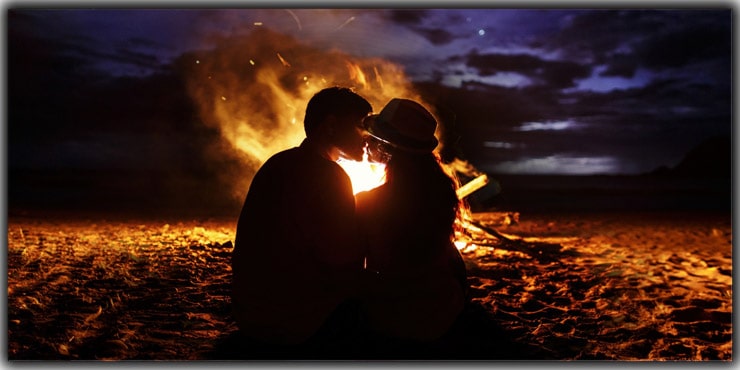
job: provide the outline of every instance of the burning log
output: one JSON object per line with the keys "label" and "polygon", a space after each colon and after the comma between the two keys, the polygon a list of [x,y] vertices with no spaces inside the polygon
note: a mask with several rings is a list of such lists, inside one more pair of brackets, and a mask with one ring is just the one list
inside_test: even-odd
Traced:
{"label": "burning log", "polygon": [[551,262],[558,259],[557,253],[562,251],[563,246],[559,244],[548,243],[544,242],[530,242],[520,239],[509,238],[492,228],[488,227],[477,221],[470,219],[463,220],[463,227],[467,230],[471,230],[484,233],[500,241],[495,247],[507,250],[520,252],[538,260],[545,262]]}
{"label": "burning log", "polygon": [[459,199],[463,199],[474,192],[478,190],[487,184],[488,184],[489,180],[486,174],[482,174],[464,185],[457,189],[457,195]]}
{"label": "burning log", "polygon": [[[484,225],[480,222],[473,220],[471,215],[464,211],[459,221],[463,229],[470,234],[475,233],[483,233],[498,240],[496,247],[503,249],[514,251],[521,252],[539,260],[550,261],[557,259],[551,255],[562,250],[562,246],[558,244],[542,243],[543,242],[530,243],[523,240],[510,238],[504,235],[492,228]],[[489,180],[486,174],[482,174],[457,189],[458,198],[462,201],[466,197],[488,184]],[[477,245],[481,245],[481,243],[473,243]]]}

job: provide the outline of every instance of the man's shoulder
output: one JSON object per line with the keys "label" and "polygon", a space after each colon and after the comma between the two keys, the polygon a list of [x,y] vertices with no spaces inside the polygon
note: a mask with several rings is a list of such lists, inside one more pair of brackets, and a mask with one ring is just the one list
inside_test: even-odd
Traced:
{"label": "man's shoulder", "polygon": [[297,181],[301,183],[304,188],[319,187],[323,189],[327,189],[331,188],[338,189],[351,188],[349,177],[338,164],[301,147],[295,147],[277,153],[268,159],[259,170],[259,176],[274,181],[277,176],[287,181]]}
{"label": "man's shoulder", "polygon": [[263,170],[267,168],[274,167],[283,167],[287,165],[289,166],[301,161],[301,159],[304,155],[300,151],[298,147],[292,147],[294,148],[286,149],[274,154],[265,161],[261,168]]}
{"label": "man's shoulder", "polygon": [[342,169],[337,164],[312,152],[301,147],[295,147],[281,151],[275,154],[267,160],[263,166],[268,166],[291,167],[310,169],[314,171]]}
{"label": "man's shoulder", "polygon": [[301,151],[299,147],[291,147],[293,148],[285,149],[272,155],[268,160],[269,161],[277,161],[297,156],[301,156]]}

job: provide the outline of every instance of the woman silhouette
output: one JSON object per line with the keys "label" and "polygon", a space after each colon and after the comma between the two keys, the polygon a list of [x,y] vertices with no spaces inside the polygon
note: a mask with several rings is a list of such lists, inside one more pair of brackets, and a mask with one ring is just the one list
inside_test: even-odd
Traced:
{"label": "woman silhouette", "polygon": [[356,207],[360,230],[367,243],[366,266],[369,278],[364,303],[364,307],[370,331],[381,335],[413,341],[431,341],[443,336],[463,309],[467,284],[464,263],[452,240],[454,223],[457,215],[459,202],[455,191],[456,184],[440,165],[440,159],[433,151],[438,142],[434,135],[437,123],[433,116],[420,104],[408,99],[392,99],[379,114],[366,118],[367,140],[371,158],[382,158],[386,165],[386,183],[372,190],[356,194]]}

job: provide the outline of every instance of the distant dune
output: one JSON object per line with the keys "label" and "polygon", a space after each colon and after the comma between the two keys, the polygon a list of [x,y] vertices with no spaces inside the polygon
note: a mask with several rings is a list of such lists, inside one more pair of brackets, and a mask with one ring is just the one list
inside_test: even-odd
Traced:
{"label": "distant dune", "polygon": [[730,178],[732,171],[732,139],[728,136],[716,136],[707,139],[688,152],[682,161],[673,168],[661,167],[650,173],[653,175],[659,175],[683,177],[701,177],[724,178]]}
{"label": "distant dune", "polygon": [[731,178],[732,150],[730,136],[711,137],[688,152],[682,161],[674,167],[662,167],[644,175],[594,175],[590,176],[516,175],[490,174],[495,192],[485,189],[470,196],[469,203],[474,210],[481,211],[487,210],[510,211],[524,210],[549,212],[570,211],[675,211],[682,210],[731,211],[732,188]]}

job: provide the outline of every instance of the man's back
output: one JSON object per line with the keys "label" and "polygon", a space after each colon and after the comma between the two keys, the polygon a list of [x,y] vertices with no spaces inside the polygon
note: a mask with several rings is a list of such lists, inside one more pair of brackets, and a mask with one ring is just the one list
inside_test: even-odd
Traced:
{"label": "man's back", "polygon": [[234,286],[233,300],[235,316],[240,327],[246,335],[265,341],[289,344],[301,342],[314,333],[337,304],[349,295],[353,277],[361,268],[362,254],[355,240],[357,236],[354,212],[354,199],[349,178],[338,165],[307,149],[305,143],[298,147],[279,153],[268,160],[254,177],[238,222],[233,260]]}

